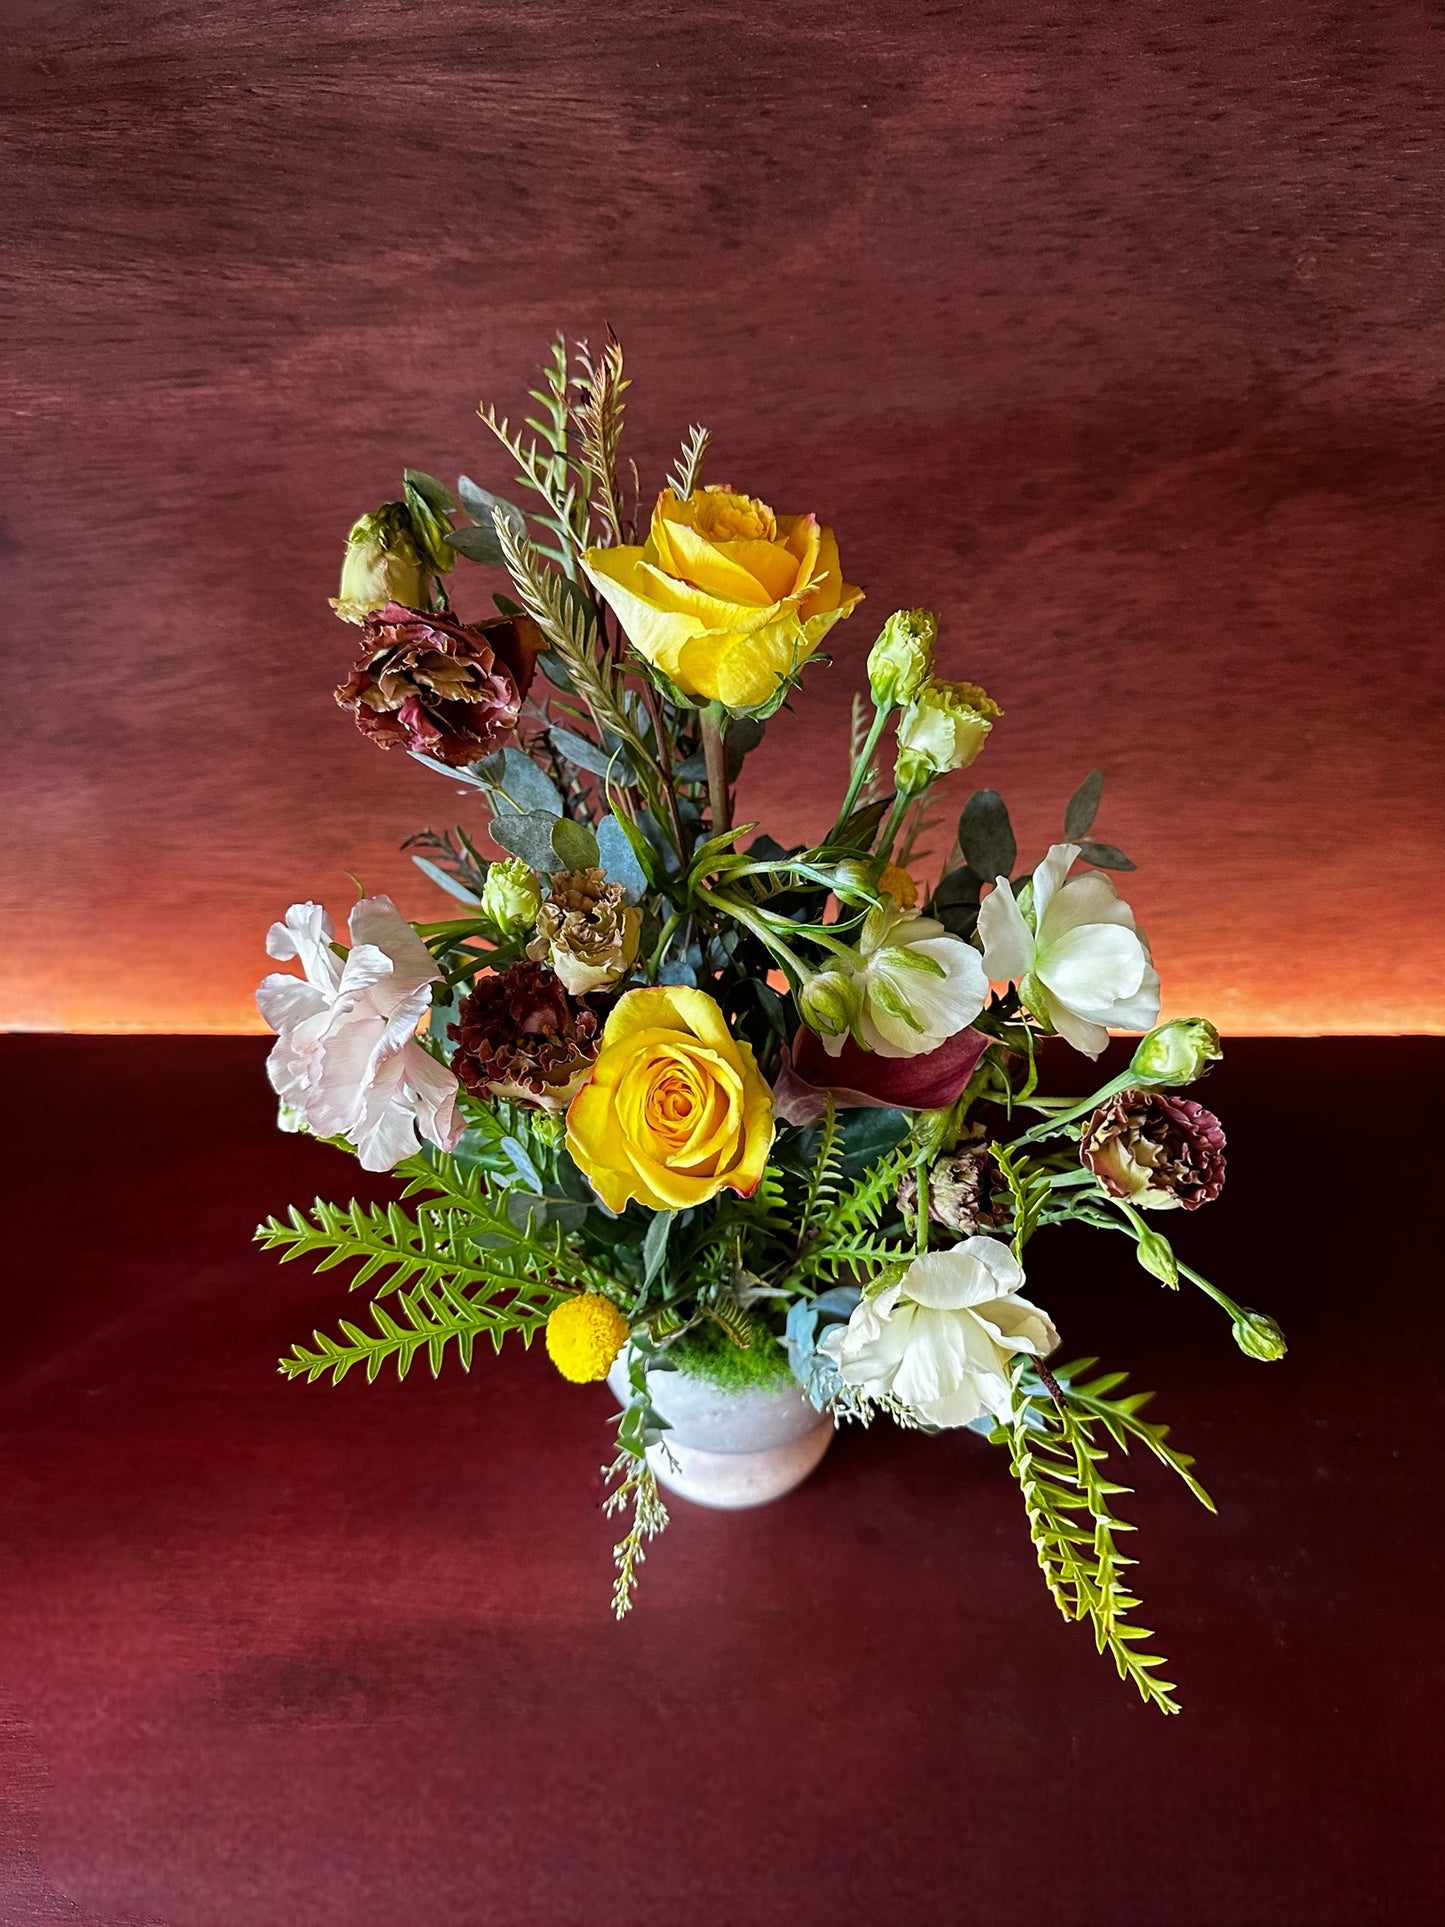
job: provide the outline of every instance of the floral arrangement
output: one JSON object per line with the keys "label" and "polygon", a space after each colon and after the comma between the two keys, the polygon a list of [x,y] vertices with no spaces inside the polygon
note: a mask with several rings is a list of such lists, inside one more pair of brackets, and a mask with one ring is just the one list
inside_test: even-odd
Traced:
{"label": "floral arrangement", "polygon": [[[336,693],[364,736],[464,786],[479,810],[472,824],[411,838],[414,860],[459,906],[458,916],[413,924],[383,895],[355,903],[345,945],[317,903],[295,904],[268,934],[268,954],[302,969],[266,977],[257,1003],[278,1037],[268,1063],[284,1129],[313,1132],[402,1181],[397,1202],[293,1209],[257,1234],[285,1257],[353,1267],[371,1311],[281,1361],[293,1378],[471,1363],[476,1342],[537,1335],[565,1379],[624,1384],[608,1505],[631,1515],[617,1552],[616,1613],[628,1610],[646,1542],[667,1522],[655,1473],[669,1446],[651,1391],[657,1373],[678,1370],[729,1388],[794,1384],[834,1419],[980,1431],[1005,1451],[1049,1592],[1149,1702],[1177,1708],[1136,1612],[1110,1450],[1152,1453],[1213,1509],[1188,1457],[1094,1358],[1057,1363],[1058,1331],[1025,1291],[1025,1256],[1037,1234],[1066,1221],[1121,1235],[1151,1280],[1199,1287],[1222,1307],[1247,1358],[1277,1360],[1286,1347],[1274,1320],[1239,1305],[1176,1254],[1158,1218],[1207,1204],[1224,1184],[1224,1132],[1211,1112],[1181,1094],[1221,1052],[1206,1020],[1158,1022],[1159,983],[1147,941],[1113,879],[1133,864],[1092,832],[1103,785],[1095,770],[1068,800],[1059,841],[1021,873],[1007,807],[992,789],[970,794],[933,882],[921,878],[941,781],[978,759],[1002,713],[979,686],[936,675],[937,619],[923,608],[890,614],[867,655],[867,699],[856,698],[848,777],[830,828],[815,844],[783,846],[759,824],[734,822],[734,790],[746,758],[863,592],[847,583],[831,528],[700,477],[710,436],[694,426],[644,528],[636,470],[618,464],[626,386],[619,344],[553,349],[522,433],[486,406],[480,415],[511,459],[531,506],[408,469],[402,497],[355,522],[333,608],[359,632],[356,665]],[[1048,1039],[1095,1059],[1112,1029],[1144,1033],[1127,1069],[1083,1101],[1043,1094],[1039,1075]],[[462,562],[506,573],[494,620],[462,621],[451,604]]]}

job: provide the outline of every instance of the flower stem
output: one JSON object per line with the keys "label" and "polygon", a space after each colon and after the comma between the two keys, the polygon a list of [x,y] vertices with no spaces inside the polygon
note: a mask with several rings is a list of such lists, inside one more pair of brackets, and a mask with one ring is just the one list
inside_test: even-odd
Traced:
{"label": "flower stem", "polygon": [[839,832],[853,810],[890,712],[885,708],[877,708],[870,729],[851,772],[848,787],[833,826],[825,842],[830,843]]}
{"label": "flower stem", "polygon": [[915,799],[917,792],[901,790],[895,796],[888,816],[885,822],[881,838],[874,854],[885,861],[890,857],[893,845],[904,818]]}
{"label": "flower stem", "polygon": [[731,828],[731,817],[726,765],[725,732],[726,709],[719,703],[709,703],[699,711],[699,719],[707,773],[712,833],[717,836]]}

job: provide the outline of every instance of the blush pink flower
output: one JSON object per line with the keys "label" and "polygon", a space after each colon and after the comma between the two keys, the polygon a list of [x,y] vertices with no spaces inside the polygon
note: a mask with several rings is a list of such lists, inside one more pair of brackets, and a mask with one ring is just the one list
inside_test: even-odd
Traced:
{"label": "blush pink flower", "polygon": [[319,904],[294,904],[267,935],[267,951],[274,959],[299,959],[305,976],[273,972],[255,993],[259,1010],[278,1036],[268,1060],[268,1076],[280,1099],[283,1128],[305,1128],[322,1137],[343,1137],[353,1146],[364,1169],[383,1172],[419,1149],[420,1138],[450,1151],[465,1128],[457,1106],[457,1078],[425,1050],[415,1035],[430,1006],[432,983],[441,977],[432,957],[387,896],[358,901],[350,916],[351,947],[343,962],[331,947],[333,925]]}

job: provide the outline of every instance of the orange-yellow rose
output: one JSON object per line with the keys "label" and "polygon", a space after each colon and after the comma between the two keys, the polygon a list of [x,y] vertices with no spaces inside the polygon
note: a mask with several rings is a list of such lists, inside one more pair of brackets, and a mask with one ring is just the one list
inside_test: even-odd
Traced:
{"label": "orange-yellow rose", "polygon": [[705,993],[688,987],[662,986],[626,992],[609,1016],[591,1076],[569,1105],[567,1147],[605,1205],[619,1212],[633,1199],[653,1210],[676,1210],[700,1205],[725,1187],[750,1196],[762,1177],[774,1136],[771,1093],[747,1043],[732,1037],[718,1004]]}
{"label": "orange-yellow rose", "polygon": [[863,593],[842,580],[836,538],[813,515],[776,516],[764,502],[717,487],[702,487],[683,501],[669,488],[658,499],[646,545],[590,549],[583,558],[587,574],[621,622],[638,653],[666,674],[686,698],[745,711],[763,706],[814,651],[837,620],[849,614]]}

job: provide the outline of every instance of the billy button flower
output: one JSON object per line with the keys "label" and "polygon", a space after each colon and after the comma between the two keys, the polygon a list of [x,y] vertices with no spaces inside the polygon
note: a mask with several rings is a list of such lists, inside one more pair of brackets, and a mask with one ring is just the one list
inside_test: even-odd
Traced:
{"label": "billy button flower", "polygon": [[573,1383],[593,1382],[605,1378],[627,1338],[630,1326],[620,1310],[605,1296],[590,1291],[563,1301],[548,1316],[545,1339],[548,1354],[561,1375]]}

